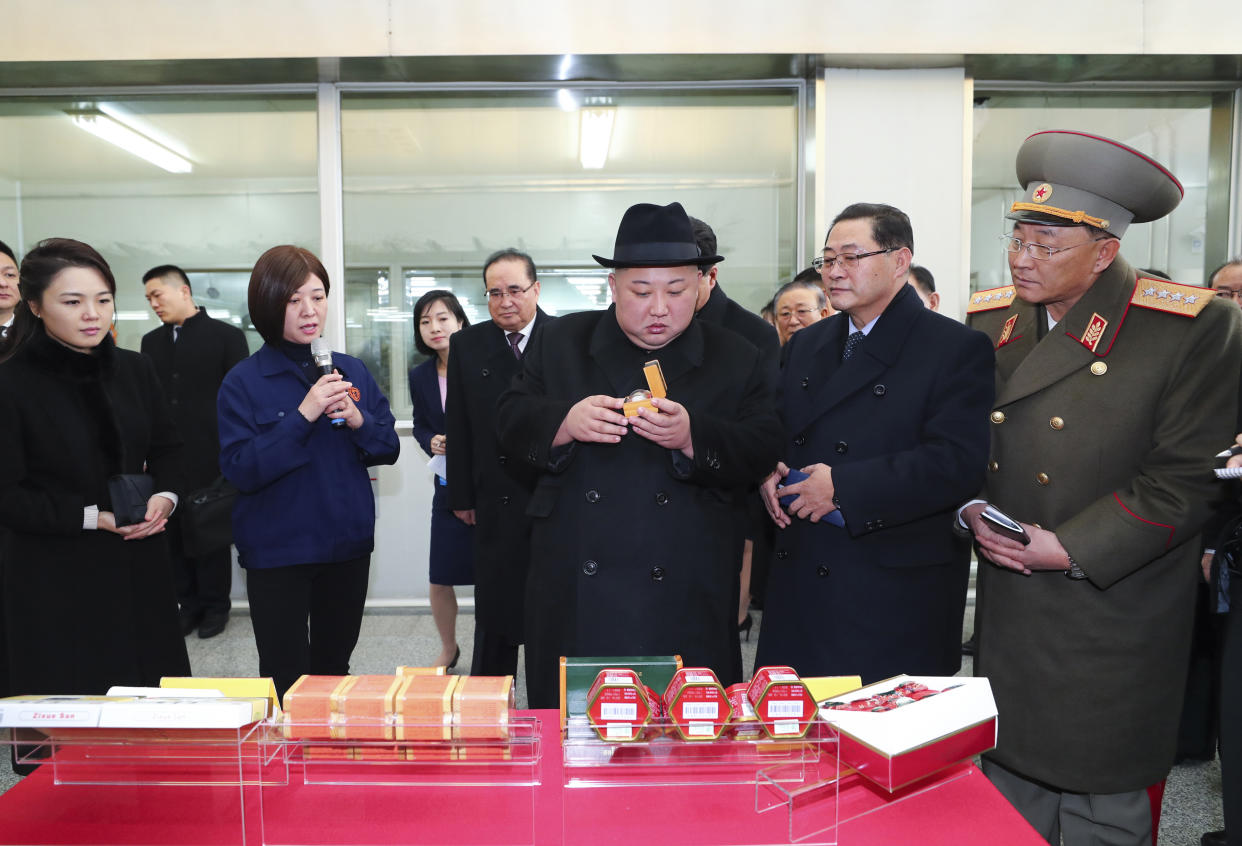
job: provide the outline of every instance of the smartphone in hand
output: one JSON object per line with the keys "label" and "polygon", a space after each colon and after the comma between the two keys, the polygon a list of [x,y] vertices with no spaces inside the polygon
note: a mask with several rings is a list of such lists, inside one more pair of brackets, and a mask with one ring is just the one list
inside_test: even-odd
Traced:
{"label": "smartphone in hand", "polygon": [[1031,539],[1021,524],[1000,510],[989,504],[984,509],[981,513],[982,518],[992,530],[1003,536],[1016,541],[1024,545],[1029,545]]}

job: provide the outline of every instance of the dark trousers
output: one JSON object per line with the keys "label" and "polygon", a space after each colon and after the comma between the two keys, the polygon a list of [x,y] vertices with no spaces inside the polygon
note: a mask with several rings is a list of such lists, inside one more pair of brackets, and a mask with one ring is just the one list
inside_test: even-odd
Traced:
{"label": "dark trousers", "polygon": [[227,615],[231,607],[230,596],[232,571],[231,548],[225,547],[196,558],[190,558],[185,555],[183,549],[180,519],[174,516],[167,528],[170,557],[173,569],[173,579],[179,605],[183,615],[197,618],[206,615]]}
{"label": "dark trousers", "polygon": [[1231,587],[1231,609],[1228,615],[1222,658],[1220,713],[1220,750],[1224,820],[1229,844],[1242,844],[1242,574],[1234,572]]}
{"label": "dark trousers", "polygon": [[518,644],[512,643],[503,635],[487,631],[478,623],[476,619],[471,669],[471,675],[495,676],[516,675],[518,666]]}
{"label": "dark trousers", "polygon": [[272,678],[280,697],[303,674],[326,675],[346,675],[349,671],[349,661],[359,636],[368,584],[370,555],[348,561],[247,570],[247,592],[259,659],[259,676]]}

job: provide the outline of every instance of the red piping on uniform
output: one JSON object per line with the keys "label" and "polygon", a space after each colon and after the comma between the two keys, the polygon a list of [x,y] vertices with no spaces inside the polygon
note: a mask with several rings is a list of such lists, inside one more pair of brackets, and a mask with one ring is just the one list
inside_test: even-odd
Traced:
{"label": "red piping on uniform", "polygon": [[1169,536],[1166,542],[1166,550],[1172,541],[1175,531],[1173,526],[1145,519],[1136,514],[1124,504],[1116,492],[1113,493],[1114,497],[1124,510],[1131,516],[1140,521],[1151,525],[1169,529]]}

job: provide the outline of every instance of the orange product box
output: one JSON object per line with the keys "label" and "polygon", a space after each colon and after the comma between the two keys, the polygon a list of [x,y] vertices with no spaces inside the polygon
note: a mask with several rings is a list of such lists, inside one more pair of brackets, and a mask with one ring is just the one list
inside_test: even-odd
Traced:
{"label": "orange product box", "polygon": [[351,759],[356,760],[381,761],[388,761],[405,760],[405,750],[395,746],[376,746],[365,746],[351,747]]}
{"label": "orange product box", "polygon": [[447,668],[443,665],[432,667],[416,667],[403,665],[396,667],[395,674],[399,676],[416,675],[447,675]]}
{"label": "orange product box", "polygon": [[453,694],[461,678],[454,675],[414,675],[404,677],[395,695],[393,713],[395,724],[395,740],[452,740]]}
{"label": "orange product box", "polygon": [[340,744],[325,745],[304,745],[302,752],[304,759],[325,760],[347,760],[352,759],[352,748]]}
{"label": "orange product box", "polygon": [[732,708],[725,692],[714,672],[708,668],[682,668],[675,673],[663,697],[665,711],[678,734],[683,740],[714,740],[719,737],[732,716]]}
{"label": "orange product box", "polygon": [[355,683],[356,676],[328,676],[302,675],[284,694],[284,735],[289,738],[328,739],[332,737],[330,727],[336,697]]}
{"label": "orange product box", "polygon": [[626,668],[606,668],[599,672],[588,693],[587,700],[587,714],[589,723],[601,739],[611,741],[632,741],[639,738],[645,725],[652,719],[654,694],[642,682],[633,670]]}
{"label": "orange product box", "polygon": [[453,693],[453,735],[455,739],[470,739],[481,738],[504,739],[508,737],[510,711],[515,707],[513,676],[463,676]]}
{"label": "orange product box", "polygon": [[395,710],[395,696],[405,678],[393,675],[359,675],[348,689],[334,695],[337,711],[341,718],[337,727],[339,732],[336,736],[349,739],[393,739],[393,728],[389,717]]}
{"label": "orange product box", "polygon": [[451,761],[457,759],[457,747],[446,745],[410,745],[403,748],[405,760],[423,762],[434,762]]}
{"label": "orange product box", "polygon": [[816,716],[817,705],[805,684],[791,667],[785,666],[760,667],[747,687],[747,696],[766,733],[773,738],[803,737]]}

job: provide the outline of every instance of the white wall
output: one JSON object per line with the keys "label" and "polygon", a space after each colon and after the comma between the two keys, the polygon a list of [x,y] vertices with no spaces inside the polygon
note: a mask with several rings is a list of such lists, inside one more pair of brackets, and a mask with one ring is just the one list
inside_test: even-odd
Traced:
{"label": "white wall", "polygon": [[914,233],[915,262],[929,268],[936,279],[943,313],[959,318],[964,314],[969,258],[970,207],[969,200],[970,82],[960,67],[955,69],[886,71],[876,70],[826,69],[818,90],[817,138],[822,140],[818,148],[815,238],[821,244],[829,221],[844,207],[855,202],[878,202],[892,204],[910,215]]}

